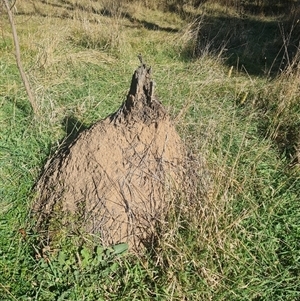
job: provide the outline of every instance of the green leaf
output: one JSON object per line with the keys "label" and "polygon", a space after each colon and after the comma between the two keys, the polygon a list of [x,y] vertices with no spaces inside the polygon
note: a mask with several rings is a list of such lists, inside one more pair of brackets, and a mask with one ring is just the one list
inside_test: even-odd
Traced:
{"label": "green leaf", "polygon": [[112,272],[114,272],[118,269],[119,265],[117,262],[115,262],[111,265],[110,270]]}
{"label": "green leaf", "polygon": [[128,249],[128,244],[126,243],[120,243],[122,244],[118,244],[113,246],[114,251],[114,255],[115,253],[116,255],[125,253]]}
{"label": "green leaf", "polygon": [[66,257],[67,257],[65,253],[66,252],[60,251],[58,257],[58,261],[60,265],[65,265],[66,261]]}
{"label": "green leaf", "polygon": [[100,246],[97,246],[96,252],[98,257],[102,259],[104,252],[104,248]]}
{"label": "green leaf", "polygon": [[80,253],[81,253],[83,259],[82,260],[82,264],[83,266],[87,266],[92,258],[90,253],[89,248],[88,250],[85,246],[81,251]]}

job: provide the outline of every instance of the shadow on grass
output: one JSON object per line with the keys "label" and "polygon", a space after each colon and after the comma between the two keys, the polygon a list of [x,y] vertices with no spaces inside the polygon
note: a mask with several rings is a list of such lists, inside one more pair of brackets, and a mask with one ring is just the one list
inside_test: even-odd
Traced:
{"label": "shadow on grass", "polygon": [[[121,12],[120,11],[120,16],[123,18],[127,19],[134,24],[135,24],[139,26],[143,26],[145,28],[149,30],[156,30],[168,32],[178,32],[179,30],[175,28],[167,27],[162,27],[155,23],[146,21],[144,20],[140,20],[136,18],[135,18],[128,13],[126,11],[125,13]],[[102,9],[101,11],[101,15],[108,17],[115,17],[114,13],[110,10],[106,9]]]}
{"label": "shadow on grass", "polygon": [[[93,7],[87,7],[79,3],[73,3],[67,0],[62,0],[61,4],[54,3],[50,3],[45,0],[38,0],[43,4],[51,6],[55,8],[61,9],[61,14],[52,14],[51,17],[63,19],[73,19],[72,14],[65,13],[68,11],[71,12],[78,10],[97,15],[100,15],[111,18],[121,18],[129,20],[133,25],[137,26],[141,26],[149,30],[156,30],[168,32],[178,32],[179,30],[175,28],[161,26],[155,23],[146,21],[144,20],[140,20],[134,17],[127,12],[123,12],[120,8],[111,9],[107,8],[100,9],[96,9]],[[38,8],[33,1],[34,13],[42,17],[47,17],[48,13]],[[32,15],[32,13],[18,13],[21,14],[28,15]],[[88,20],[93,23],[97,23],[99,21],[92,20]]]}
{"label": "shadow on grass", "polygon": [[54,158],[57,153],[66,152],[67,154],[69,146],[76,140],[80,133],[89,128],[81,122],[75,117],[73,115],[69,115],[64,118],[61,123],[63,129],[65,133],[64,137],[58,142],[58,148],[56,143],[55,146],[51,147],[52,151],[50,151],[49,155],[44,164],[51,158],[50,161]]}
{"label": "shadow on grass", "polygon": [[[224,62],[229,66],[253,76],[258,76],[270,79],[278,79],[278,75],[293,74],[297,72],[300,61],[300,25],[295,15],[288,15],[272,16],[272,18],[249,14],[243,17],[222,15],[214,16],[207,16],[199,18],[197,39],[195,49],[196,56],[201,56],[206,54],[220,56],[224,58]],[[261,108],[256,104],[261,110],[268,113],[268,120],[263,114],[259,124],[259,129],[263,137],[270,137],[274,142],[278,148],[279,153],[287,159],[291,164],[299,163],[299,122],[294,120],[293,115],[289,118],[282,116],[276,94],[274,96],[271,92],[264,95],[265,101]],[[289,104],[288,98],[284,108],[284,112],[292,111],[295,116],[300,111],[296,104]],[[280,124],[277,124],[279,111],[281,115]],[[284,104],[284,99],[279,102]],[[274,129],[274,124],[277,125]],[[274,81],[275,84],[279,82]]]}
{"label": "shadow on grass", "polygon": [[273,77],[286,69],[290,65],[298,50],[299,40],[300,25],[295,23],[294,25],[289,22],[284,21],[283,17],[273,18],[272,20],[261,17],[250,15],[243,17],[245,18],[222,15],[217,17],[210,16],[204,17],[199,19],[199,24],[195,50],[196,56],[200,56],[205,53],[220,55],[227,57],[225,61],[229,66],[233,66],[252,75]]}
{"label": "shadow on grass", "polygon": [[76,140],[76,139],[80,133],[88,128],[88,127],[81,122],[75,117],[72,115],[70,115],[65,117],[61,123],[66,134],[64,138],[60,141],[61,148],[67,148],[72,142]]}

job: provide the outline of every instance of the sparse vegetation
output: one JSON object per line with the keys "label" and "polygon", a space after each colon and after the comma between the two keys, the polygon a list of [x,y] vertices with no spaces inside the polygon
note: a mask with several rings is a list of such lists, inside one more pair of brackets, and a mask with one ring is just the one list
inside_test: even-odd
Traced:
{"label": "sparse vegetation", "polygon": [[[299,32],[296,9],[288,12],[264,10],[246,10],[244,20],[234,5],[238,1],[166,1],[163,8],[154,1],[80,1],[51,1],[21,1],[16,3],[15,16],[24,66],[35,94],[41,118],[35,120],[15,64],[12,38],[8,20],[1,10],[0,66],[0,300],[273,300],[300,300],[300,251],[299,92],[299,41],[295,33]],[[138,64],[137,53],[142,53],[148,64],[152,65],[158,95],[174,119],[178,130],[188,149],[193,164],[188,168],[190,184],[174,198],[167,220],[161,226],[157,248],[140,257],[124,253],[127,246],[122,244],[106,250],[95,243],[97,239],[82,236],[62,237],[57,250],[39,249],[36,243],[38,234],[32,232],[31,206],[33,201],[32,188],[48,156],[55,151],[61,140],[92,124],[115,110],[126,95],[132,72]],[[222,33],[232,33],[222,48],[213,47],[214,28],[206,27],[212,38],[204,46],[205,51],[197,52],[199,31],[199,16],[210,23],[223,24]],[[268,64],[257,57],[263,49],[272,58]],[[271,63],[284,60],[286,66]],[[238,42],[238,35],[247,35],[241,38],[243,43]],[[244,1],[251,5],[259,1]],[[184,4],[179,10],[174,5]]]}

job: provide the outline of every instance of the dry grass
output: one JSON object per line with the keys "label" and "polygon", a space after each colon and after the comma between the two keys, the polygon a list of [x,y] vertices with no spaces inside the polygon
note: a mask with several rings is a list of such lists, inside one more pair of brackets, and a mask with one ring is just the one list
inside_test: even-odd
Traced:
{"label": "dry grass", "polygon": [[[1,245],[1,294],[7,299],[33,298],[41,300],[77,299],[162,300],[296,300],[299,296],[299,285],[297,273],[299,269],[299,175],[296,168],[291,172],[267,133],[274,137],[282,136],[280,127],[291,123],[295,130],[298,120],[298,71],[288,72],[270,81],[262,77],[246,74],[227,65],[223,55],[216,56],[208,51],[198,58],[192,57],[197,29],[194,24],[189,24],[172,13],[153,12],[142,5],[124,4],[124,9],[134,20],[117,11],[113,16],[92,11],[101,9],[107,5],[99,1],[77,1],[73,11],[66,2],[51,1],[52,5],[34,2],[39,12],[33,15],[33,2],[19,2],[16,18],[24,62],[43,112],[43,119],[38,123],[32,122],[20,81],[16,75],[9,30],[4,19],[1,24],[4,40],[0,45],[6,60],[0,59],[1,128],[0,132],[1,178],[4,188],[0,191],[6,210],[2,212],[4,223],[0,222],[2,234]],[[140,51],[153,69],[154,79],[157,83],[157,93],[176,123],[177,128],[187,147],[190,161],[186,175],[186,185],[172,201],[169,216],[161,227],[158,245],[154,252],[139,258],[117,258],[97,246],[95,253],[87,251],[85,245],[78,249],[80,237],[71,242],[69,237],[62,241],[58,256],[35,260],[32,256],[35,237],[28,231],[26,239],[19,234],[18,229],[25,229],[30,222],[23,206],[32,202],[31,189],[47,156],[56,149],[61,139],[70,133],[68,120],[75,133],[80,126],[88,126],[115,110],[126,95],[132,72],[138,64],[137,55]],[[151,30],[144,21],[158,25],[159,30]],[[93,237],[83,243],[92,246]]]}

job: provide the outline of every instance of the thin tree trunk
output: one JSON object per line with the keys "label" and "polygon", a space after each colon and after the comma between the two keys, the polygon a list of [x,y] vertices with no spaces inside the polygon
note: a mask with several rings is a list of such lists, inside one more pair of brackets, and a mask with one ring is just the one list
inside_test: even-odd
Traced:
{"label": "thin tree trunk", "polygon": [[23,82],[25,88],[29,99],[29,101],[33,110],[34,114],[38,115],[38,109],[34,95],[32,92],[28,79],[24,71],[21,60],[19,43],[16,28],[14,22],[13,17],[10,6],[9,5],[8,0],[3,0],[7,11],[12,31],[15,48],[15,54],[17,66]]}

